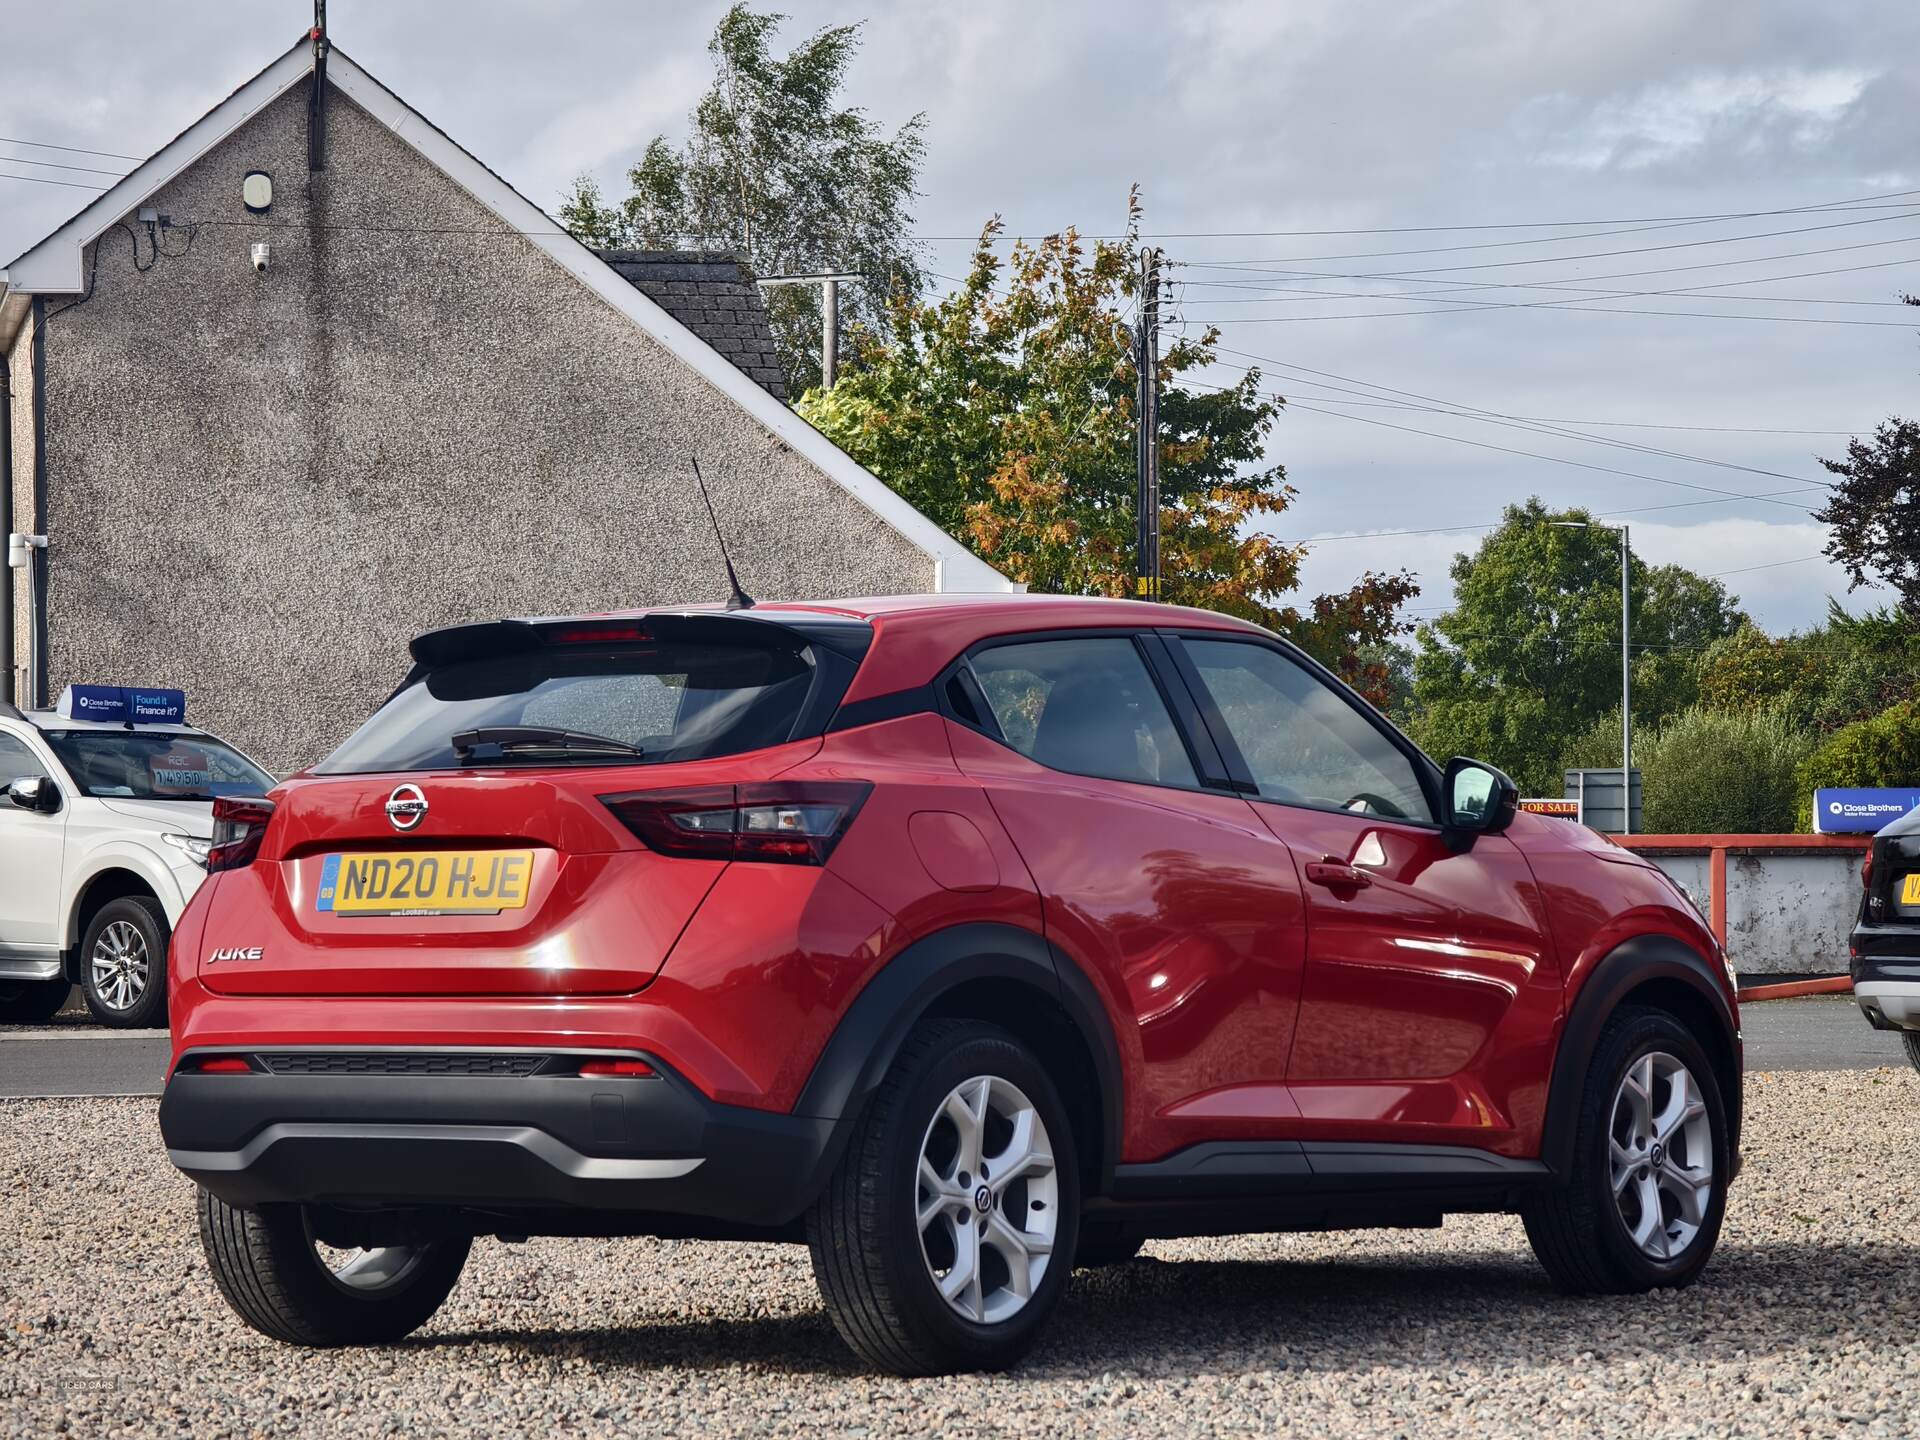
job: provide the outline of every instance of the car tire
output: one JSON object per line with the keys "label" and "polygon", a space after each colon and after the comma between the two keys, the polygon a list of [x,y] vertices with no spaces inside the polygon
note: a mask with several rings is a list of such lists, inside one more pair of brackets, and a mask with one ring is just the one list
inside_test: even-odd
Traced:
{"label": "car tire", "polygon": [[96,913],[83,935],[79,955],[80,984],[88,1007],[97,1023],[114,1028],[150,1028],[166,1024],[167,957],[171,931],[160,903],[150,896],[134,895],[111,900]]}
{"label": "car tire", "polygon": [[[1535,1254],[1559,1289],[1574,1293],[1635,1293],[1690,1284],[1710,1259],[1721,1227],[1731,1171],[1726,1112],[1717,1079],[1703,1047],[1677,1018],[1661,1010],[1625,1006],[1610,1018],[1595,1047],[1577,1111],[1572,1168],[1565,1181],[1523,1206],[1522,1217]],[[1687,1075],[1683,1095],[1678,1073]]]}
{"label": "car tire", "polygon": [[1077,1239],[1080,1195],[1077,1156],[1066,1110],[1053,1081],[1030,1049],[1006,1032],[981,1022],[937,1019],[916,1025],[853,1132],[846,1150],[805,1226],[817,1282],[837,1332],[866,1363],[903,1376],[1004,1369],[1027,1352],[1065,1290]]}
{"label": "car tire", "polygon": [[234,1207],[203,1189],[198,1192],[199,1229],[204,1250],[220,1294],[245,1323],[262,1334],[291,1345],[320,1348],[395,1342],[421,1326],[440,1308],[460,1278],[472,1241],[465,1234],[432,1239],[414,1245],[351,1252],[343,1265],[331,1266],[318,1248],[301,1206],[276,1206],[250,1210]]}
{"label": "car tire", "polygon": [[0,982],[0,1023],[31,1025],[43,1024],[51,1020],[65,1005],[72,989],[71,983],[63,979],[44,981]]}
{"label": "car tire", "polygon": [[1074,1262],[1075,1268],[1103,1268],[1126,1263],[1137,1257],[1144,1244],[1143,1239],[1106,1238],[1084,1237],[1078,1242]]}
{"label": "car tire", "polygon": [[1902,1031],[1901,1036],[1905,1051],[1910,1062],[1916,1071],[1920,1071],[1920,1032]]}

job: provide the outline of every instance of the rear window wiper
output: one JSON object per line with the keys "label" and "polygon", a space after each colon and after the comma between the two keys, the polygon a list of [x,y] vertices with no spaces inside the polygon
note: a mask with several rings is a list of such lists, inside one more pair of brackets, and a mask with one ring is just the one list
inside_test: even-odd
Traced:
{"label": "rear window wiper", "polygon": [[641,758],[645,753],[641,748],[615,738],[545,726],[492,726],[476,728],[454,733],[449,739],[456,757],[463,762],[470,760],[478,749],[487,746],[495,747],[503,754],[558,754],[599,755]]}

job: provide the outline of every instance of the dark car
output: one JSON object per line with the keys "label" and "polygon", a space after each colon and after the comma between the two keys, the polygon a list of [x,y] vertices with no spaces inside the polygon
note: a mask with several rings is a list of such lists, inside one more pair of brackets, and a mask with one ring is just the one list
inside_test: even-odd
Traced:
{"label": "dark car", "polygon": [[839,1333],[869,1364],[910,1374],[1008,1364],[1033,1340],[1077,1266],[1122,1261],[1153,1236],[1438,1224],[1448,1212],[1518,1212],[1550,1276],[1571,1291],[1630,1292],[1689,1283],[1712,1254],[1738,1156],[1742,1059],[1732,975],[1708,928],[1660,870],[1579,825],[1519,814],[1511,781],[1468,759],[1436,765],[1327,671],[1266,630],[1204,611],[1090,598],[929,596],[465,625],[418,638],[410,678],[333,756],[259,800],[221,802],[210,877],[179,928],[171,964],[174,1054],[160,1121],[174,1163],[199,1183],[203,1243],[222,1292],[247,1323],[285,1342],[330,1345],[392,1340],[424,1322],[449,1294],[476,1237],[644,1234],[805,1242]]}
{"label": "dark car", "polygon": [[1863,896],[1858,919],[1850,938],[1850,967],[1856,1001],[1874,1028],[1899,1030],[1910,1061],[1920,1070],[1920,809],[1886,825],[1874,836],[1862,868]]}

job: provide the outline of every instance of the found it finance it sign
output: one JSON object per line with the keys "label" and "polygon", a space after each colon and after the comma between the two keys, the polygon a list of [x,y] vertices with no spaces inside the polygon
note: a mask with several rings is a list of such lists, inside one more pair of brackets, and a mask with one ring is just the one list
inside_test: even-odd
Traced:
{"label": "found it finance it sign", "polygon": [[1816,833],[1872,833],[1920,807],[1920,787],[1908,788],[1837,788],[1816,790],[1813,808]]}

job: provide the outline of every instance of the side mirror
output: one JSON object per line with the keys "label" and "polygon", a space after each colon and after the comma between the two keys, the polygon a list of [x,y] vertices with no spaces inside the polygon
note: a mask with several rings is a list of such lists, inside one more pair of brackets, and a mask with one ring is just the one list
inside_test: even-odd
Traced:
{"label": "side mirror", "polygon": [[10,803],[19,808],[39,813],[52,813],[58,810],[60,802],[59,788],[48,777],[16,777],[6,786],[6,796]]}
{"label": "side mirror", "polygon": [[1443,789],[1447,828],[1468,834],[1497,833],[1506,829],[1517,811],[1519,790],[1509,777],[1495,768],[1464,757],[1455,757],[1446,767]]}

